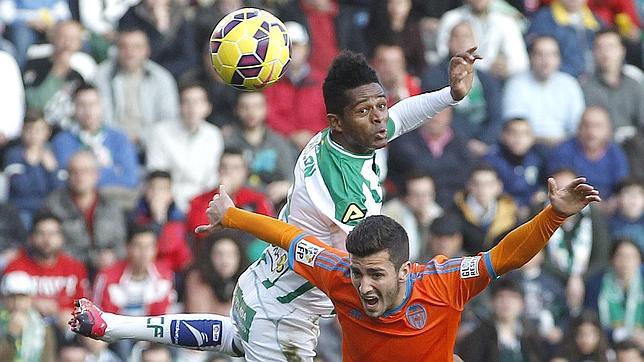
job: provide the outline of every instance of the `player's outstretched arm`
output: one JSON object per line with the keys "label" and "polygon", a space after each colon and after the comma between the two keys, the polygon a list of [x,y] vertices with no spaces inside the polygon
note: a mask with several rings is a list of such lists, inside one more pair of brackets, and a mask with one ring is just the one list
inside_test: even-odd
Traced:
{"label": "player's outstretched arm", "polygon": [[550,201],[550,205],[532,219],[514,230],[501,240],[499,244],[489,251],[493,270],[499,276],[522,266],[534,257],[540,250],[544,248],[550,238],[557,228],[564,222],[566,218],[580,212],[585,207],[592,202],[601,202],[599,192],[586,182],[586,178],[578,178],[559,190],[553,178],[548,178],[548,194]]}
{"label": "player's outstretched arm", "polygon": [[198,226],[194,231],[198,233],[210,232],[225,227],[233,228],[248,232],[260,239],[284,249],[288,251],[292,241],[304,233],[301,229],[273,218],[238,209],[228,195],[223,186],[220,186],[219,193],[214,196],[206,211],[210,224]]}
{"label": "player's outstretched arm", "polygon": [[404,99],[393,106],[390,110],[390,116],[396,125],[394,134],[390,136],[390,140],[394,138],[410,131],[420,126],[420,125],[448,107],[457,103],[465,97],[471,91],[473,80],[473,70],[474,62],[478,59],[482,59],[476,52],[477,46],[454,56],[450,59],[449,72],[449,87],[444,88],[433,92],[426,93]]}

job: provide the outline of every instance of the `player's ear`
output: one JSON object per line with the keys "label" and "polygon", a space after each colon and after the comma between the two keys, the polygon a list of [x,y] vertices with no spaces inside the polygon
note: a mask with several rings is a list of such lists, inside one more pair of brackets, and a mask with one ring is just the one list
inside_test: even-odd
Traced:
{"label": "player's ear", "polygon": [[328,113],[327,116],[327,121],[332,131],[338,132],[342,132],[342,126],[340,120],[340,119],[337,114],[332,113]]}
{"label": "player's ear", "polygon": [[398,274],[398,282],[402,283],[406,282],[411,270],[411,265],[410,261],[406,261],[400,268]]}

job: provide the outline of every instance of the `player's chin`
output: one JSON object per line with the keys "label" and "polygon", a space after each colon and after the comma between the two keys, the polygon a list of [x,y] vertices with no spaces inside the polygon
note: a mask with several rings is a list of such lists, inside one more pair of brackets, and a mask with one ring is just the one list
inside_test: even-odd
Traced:
{"label": "player's chin", "polygon": [[387,145],[388,141],[386,137],[385,138],[379,137],[375,137],[373,142],[372,143],[372,148],[377,150],[378,149],[384,148]]}
{"label": "player's chin", "polygon": [[384,312],[384,307],[383,309],[382,304],[379,299],[374,303],[371,303],[362,298],[362,303],[364,311],[367,316],[376,318],[381,316]]}

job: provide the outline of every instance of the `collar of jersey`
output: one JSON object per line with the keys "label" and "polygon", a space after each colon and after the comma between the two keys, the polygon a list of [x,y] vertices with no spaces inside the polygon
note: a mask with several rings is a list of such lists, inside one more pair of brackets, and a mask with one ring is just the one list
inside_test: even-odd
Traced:
{"label": "collar of jersey", "polygon": [[410,274],[407,279],[406,288],[406,294],[404,300],[397,306],[396,307],[386,311],[383,313],[382,317],[388,317],[400,311],[403,307],[408,301],[411,294],[413,283],[413,282],[411,278],[411,274]]}
{"label": "collar of jersey", "polygon": [[328,129],[328,131],[326,135],[326,139],[329,145],[335,150],[346,156],[353,158],[364,159],[370,159],[373,157],[374,153],[373,151],[368,154],[360,154],[354,153],[346,149],[332,140],[330,136],[332,130]]}

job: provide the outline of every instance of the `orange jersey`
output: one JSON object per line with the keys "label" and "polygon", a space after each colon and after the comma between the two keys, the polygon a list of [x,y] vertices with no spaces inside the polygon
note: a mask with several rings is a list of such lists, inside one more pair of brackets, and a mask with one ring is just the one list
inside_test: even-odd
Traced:
{"label": "orange jersey", "polygon": [[343,330],[343,361],[452,361],[454,344],[462,310],[465,304],[485,288],[494,277],[489,254],[483,253],[477,256],[449,259],[443,256],[438,256],[425,264],[413,263],[407,283],[406,297],[401,305],[386,312],[384,316],[375,319],[365,315],[357,292],[351,282],[349,266],[350,262],[347,253],[331,247],[310,236],[300,236],[291,243],[289,253],[289,266],[328,295],[333,302]]}

